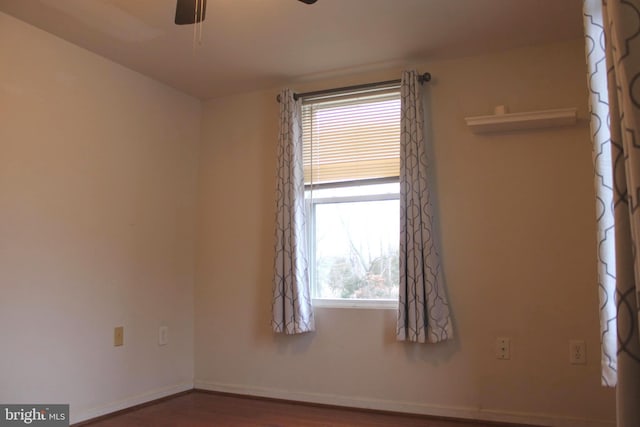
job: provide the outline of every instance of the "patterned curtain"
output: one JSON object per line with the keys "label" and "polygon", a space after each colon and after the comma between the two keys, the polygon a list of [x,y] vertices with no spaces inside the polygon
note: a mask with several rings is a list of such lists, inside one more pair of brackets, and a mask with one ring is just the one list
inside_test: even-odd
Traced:
{"label": "patterned curtain", "polygon": [[598,264],[598,279],[600,306],[601,340],[601,364],[602,384],[608,386],[616,386],[617,358],[617,338],[615,292],[616,285],[615,272],[614,208],[613,201],[613,164],[611,158],[611,139],[608,120],[609,114],[609,104],[607,84],[607,72],[601,0],[585,0],[583,17],[584,21],[590,97],[591,131],[593,146],[597,216]]}
{"label": "patterned curtain", "polygon": [[301,106],[300,101],[295,100],[291,90],[285,89],[280,94],[280,123],[278,147],[276,196],[277,200],[275,261],[274,274],[272,312],[272,327],[275,333],[297,334],[315,330],[313,310],[310,296],[308,266],[306,251],[305,225],[304,182],[302,155]]}
{"label": "patterned curtain", "polygon": [[433,202],[433,197],[427,175],[429,161],[426,150],[424,131],[424,115],[422,89],[417,71],[406,71],[402,73],[401,88],[401,138],[400,161],[400,276],[397,339],[403,341],[436,343],[453,337],[453,330],[436,239]]}
{"label": "patterned curtain", "polygon": [[640,426],[640,338],[638,332],[640,289],[640,211],[640,100],[639,92],[640,76],[640,0],[610,0],[606,1],[584,0],[584,18],[589,76],[591,123],[596,181],[598,232],[598,262],[602,347],[602,380],[605,385],[616,386],[618,426]]}

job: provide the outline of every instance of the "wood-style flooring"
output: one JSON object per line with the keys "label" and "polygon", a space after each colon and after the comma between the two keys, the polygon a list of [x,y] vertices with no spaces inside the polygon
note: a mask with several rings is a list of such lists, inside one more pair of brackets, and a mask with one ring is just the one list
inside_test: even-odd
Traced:
{"label": "wood-style flooring", "polygon": [[75,426],[106,427],[130,426],[135,427],[280,427],[492,427],[499,426],[506,427],[515,425],[470,421],[450,420],[420,416],[376,412],[297,403],[197,391],[193,391],[153,403],[130,411],[126,410],[113,416],[106,416],[92,422],[78,424]]}

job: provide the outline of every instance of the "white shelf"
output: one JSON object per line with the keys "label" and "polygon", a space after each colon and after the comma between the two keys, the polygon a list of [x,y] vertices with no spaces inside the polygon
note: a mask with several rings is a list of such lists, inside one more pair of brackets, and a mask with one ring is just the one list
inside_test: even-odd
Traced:
{"label": "white shelf", "polygon": [[529,129],[548,128],[572,125],[576,124],[576,120],[577,108],[566,108],[531,112],[498,114],[465,118],[466,123],[473,132],[478,133],[500,132]]}

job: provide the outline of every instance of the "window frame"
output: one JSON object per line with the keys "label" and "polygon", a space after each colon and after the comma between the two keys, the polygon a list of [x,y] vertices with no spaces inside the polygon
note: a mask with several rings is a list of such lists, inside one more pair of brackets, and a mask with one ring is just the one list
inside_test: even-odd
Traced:
{"label": "window frame", "polygon": [[[339,298],[322,298],[317,296],[316,265],[316,206],[324,204],[369,202],[391,200],[400,200],[399,176],[388,176],[388,177],[364,179],[357,179],[350,181],[346,181],[311,183],[305,185],[305,206],[307,218],[306,227],[306,235],[309,265],[309,278],[312,303],[314,307],[324,308],[355,309],[372,309],[397,310],[399,298],[391,299]],[[398,192],[382,192],[375,194],[368,194],[323,197],[313,198],[313,192],[322,190],[383,184],[398,183]],[[401,95],[399,85],[395,84],[363,90],[346,91],[336,95],[329,95],[327,99],[346,98],[365,96],[369,93],[395,93],[399,99]],[[322,102],[324,96],[313,96],[303,99],[303,103],[313,104],[315,102]],[[307,197],[307,192],[311,192],[311,197]]]}

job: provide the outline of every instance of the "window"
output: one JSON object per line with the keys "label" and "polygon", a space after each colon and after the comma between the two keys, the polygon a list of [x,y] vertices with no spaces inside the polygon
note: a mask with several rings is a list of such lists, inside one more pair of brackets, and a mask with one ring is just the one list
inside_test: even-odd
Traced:
{"label": "window", "polygon": [[372,301],[394,304],[398,299],[399,256],[399,191],[400,99],[399,88],[386,88],[303,100],[302,113],[305,184],[305,196],[308,212],[308,235],[312,294],[317,303],[331,301],[331,305],[362,305]]}

